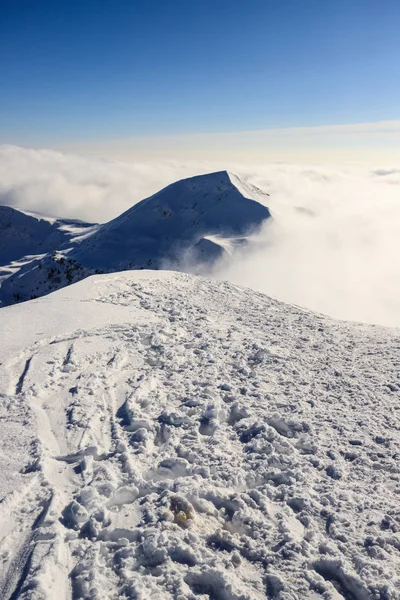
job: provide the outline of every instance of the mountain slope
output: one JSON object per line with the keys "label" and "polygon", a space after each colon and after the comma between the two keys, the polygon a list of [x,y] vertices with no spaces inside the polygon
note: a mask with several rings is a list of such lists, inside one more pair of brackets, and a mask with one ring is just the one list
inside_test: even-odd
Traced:
{"label": "mountain slope", "polygon": [[93,225],[76,220],[53,219],[25,212],[6,206],[0,206],[0,267],[28,255],[43,254],[55,250],[66,242],[88,230]]}
{"label": "mountain slope", "polygon": [[147,268],[157,269],[172,265],[184,270],[191,264],[210,264],[226,252],[226,241],[230,242],[232,249],[237,245],[242,246],[248,242],[248,237],[270,217],[269,209],[263,204],[267,195],[257,188],[247,184],[234,175],[222,171],[178,181],[139,203],[115,219],[101,226],[93,232],[58,252],[25,267],[15,276],[8,279],[1,288],[1,300],[6,304],[44,294],[94,273]]}
{"label": "mountain slope", "polygon": [[89,232],[93,232],[96,226],[76,220],[50,218],[18,210],[14,208],[0,205],[0,283],[13,274],[19,271],[21,267],[34,261],[39,256],[55,250],[75,238]]}
{"label": "mountain slope", "polygon": [[0,576],[1,597],[6,600],[70,598],[99,599],[130,598],[165,600],[250,600],[266,598],[281,600],[395,600],[400,598],[399,444],[400,440],[399,331],[335,321],[233,285],[178,273],[144,271],[95,276],[41,299],[0,310],[0,418],[0,554],[4,563]]}

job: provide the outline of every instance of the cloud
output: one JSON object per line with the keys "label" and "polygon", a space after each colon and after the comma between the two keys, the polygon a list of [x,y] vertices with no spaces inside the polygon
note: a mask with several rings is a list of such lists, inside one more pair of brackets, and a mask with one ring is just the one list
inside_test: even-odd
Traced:
{"label": "cloud", "polygon": [[227,168],[269,193],[268,204],[274,218],[258,236],[257,250],[245,256],[239,256],[233,265],[220,263],[212,275],[251,287],[278,298],[341,318],[400,326],[400,186],[400,168],[382,169],[380,164],[371,169],[359,166],[224,163],[220,161],[160,161],[125,163],[60,153],[48,150],[35,150],[0,145],[0,203],[46,214],[104,222],[175,180],[200,173]]}
{"label": "cloud", "polygon": [[59,216],[99,222],[104,222],[116,216],[137,202],[178,179],[213,169],[212,165],[197,163],[181,163],[177,161],[138,163],[124,163],[70,154],[65,154],[51,150],[31,149],[2,145],[0,149],[0,203],[19,208],[38,212],[48,216]]}
{"label": "cloud", "polygon": [[247,174],[251,181],[271,192],[270,205],[274,219],[258,236],[258,250],[237,260],[233,265],[219,264],[215,276],[248,286],[286,301],[310,308],[340,318],[396,326],[400,326],[400,223],[399,180],[395,186],[393,181],[365,169],[350,167],[317,167],[307,168],[289,165],[267,167]]}

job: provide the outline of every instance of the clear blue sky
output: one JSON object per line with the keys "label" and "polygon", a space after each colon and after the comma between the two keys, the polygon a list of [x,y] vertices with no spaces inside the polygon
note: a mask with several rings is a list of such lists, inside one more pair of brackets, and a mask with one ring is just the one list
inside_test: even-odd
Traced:
{"label": "clear blue sky", "polygon": [[400,111],[400,0],[6,0],[0,0],[0,142],[27,143],[77,139],[116,138],[140,135],[251,130],[268,128],[363,122],[398,118]]}

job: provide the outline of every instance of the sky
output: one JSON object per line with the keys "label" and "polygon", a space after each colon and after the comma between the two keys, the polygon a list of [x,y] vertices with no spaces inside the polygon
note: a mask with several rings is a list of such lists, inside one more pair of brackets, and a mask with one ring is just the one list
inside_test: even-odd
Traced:
{"label": "sky", "polygon": [[247,0],[139,0],[71,0],[62,3],[51,0],[0,0],[0,143],[82,152],[120,159],[203,157],[210,155],[262,160],[337,159],[379,158],[382,163],[400,161],[399,121],[400,91],[400,3],[396,0]]}

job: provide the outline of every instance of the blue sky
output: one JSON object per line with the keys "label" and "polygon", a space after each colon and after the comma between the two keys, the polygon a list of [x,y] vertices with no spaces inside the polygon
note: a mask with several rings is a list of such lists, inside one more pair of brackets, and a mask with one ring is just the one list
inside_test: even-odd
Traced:
{"label": "blue sky", "polygon": [[0,142],[47,146],[146,136],[181,135],[372,122],[399,119],[400,101],[400,0],[200,0],[50,0],[0,0]]}

